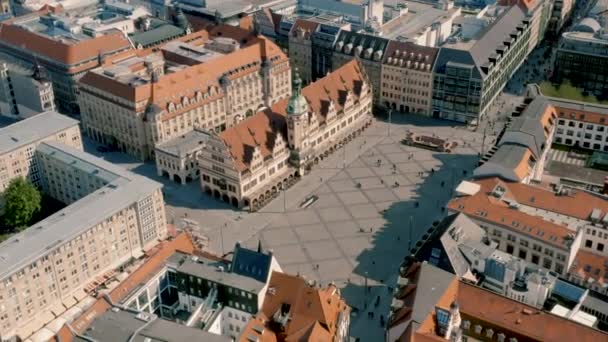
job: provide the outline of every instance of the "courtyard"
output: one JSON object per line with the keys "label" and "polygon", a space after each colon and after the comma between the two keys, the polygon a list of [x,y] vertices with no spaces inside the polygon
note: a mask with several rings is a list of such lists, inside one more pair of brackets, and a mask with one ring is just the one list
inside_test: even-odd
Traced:
{"label": "courtyard", "polygon": [[[201,192],[197,181],[182,186],[156,176],[155,165],[138,163],[119,153],[96,154],[139,173],[164,183],[168,220],[178,226],[185,222],[196,222],[201,232],[209,238],[209,249],[219,254],[227,254],[238,240],[254,249],[260,240],[265,249],[271,249],[285,272],[301,275],[313,282],[323,285],[333,282],[342,289],[342,294],[355,311],[351,325],[352,336],[368,341],[381,340],[383,331],[378,317],[388,314],[391,297],[390,289],[395,287],[397,269],[408,252],[433,223],[445,215],[443,208],[452,195],[452,189],[465,177],[470,175],[477,162],[483,139],[481,133],[472,132],[461,126],[454,126],[449,122],[424,118],[393,115],[391,124],[378,120],[360,136],[321,162],[311,172],[256,213],[240,211]],[[406,145],[401,142],[409,131],[457,142],[457,146],[448,154]],[[313,194],[318,199],[305,208],[300,208],[300,204]],[[373,323],[364,311],[376,311]],[[379,305],[373,305],[379,295]],[[87,150],[95,150],[94,146],[88,146]],[[491,140],[491,136],[486,138],[486,145]]]}

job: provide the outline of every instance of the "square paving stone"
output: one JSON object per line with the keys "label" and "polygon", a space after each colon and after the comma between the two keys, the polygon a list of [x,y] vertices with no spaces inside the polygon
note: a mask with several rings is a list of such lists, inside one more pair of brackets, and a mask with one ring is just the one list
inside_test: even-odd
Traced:
{"label": "square paving stone", "polygon": [[328,193],[326,194],[320,194],[318,200],[314,202],[313,207],[316,208],[327,208],[332,207],[341,206],[341,203],[339,201],[338,197],[333,193]]}
{"label": "square paving stone", "polygon": [[392,191],[384,186],[380,189],[366,190],[365,193],[369,199],[373,202],[391,201],[395,201],[398,200],[398,199]]}
{"label": "square paving stone", "polygon": [[287,218],[291,225],[302,225],[319,223],[320,221],[315,212],[311,210],[302,210],[298,211],[292,212],[287,213]]}
{"label": "square paving stone", "polygon": [[292,227],[293,229],[298,236],[300,240],[305,242],[323,240],[331,238],[325,226],[321,225],[307,225],[303,226]]}
{"label": "square paving stone", "polygon": [[351,219],[351,217],[347,210],[341,206],[340,207],[336,207],[321,209],[319,209],[319,214],[324,222],[344,221],[345,220]]}
{"label": "square paving stone", "polygon": [[379,217],[380,215],[377,208],[372,204],[361,204],[359,205],[355,205],[348,207],[348,209],[353,217],[358,218],[368,218]]}
{"label": "square paving stone", "polygon": [[347,171],[350,176],[355,179],[375,176],[375,174],[369,169],[371,168],[365,167],[354,168],[350,167]]}
{"label": "square paving stone", "polygon": [[308,258],[302,249],[301,246],[296,244],[297,245],[288,245],[271,248],[273,249],[273,253],[278,260],[280,260],[280,264],[283,265],[308,262]]}
{"label": "square paving stone", "polygon": [[296,243],[297,241],[296,237],[291,228],[276,228],[278,229],[264,230],[262,236],[265,242],[271,247],[283,245]]}
{"label": "square paving stone", "polygon": [[320,275],[320,280],[324,283],[331,281],[338,281],[343,280],[349,278],[352,271],[353,267],[347,260],[343,258],[338,258],[340,259],[326,260],[319,262],[319,267],[318,272]]}
{"label": "square paving stone", "polygon": [[338,243],[346,255],[350,257],[359,255],[366,249],[372,247],[373,239],[372,235],[368,233],[361,233],[360,236],[348,238],[342,238],[338,240]]}
{"label": "square paving stone", "polygon": [[338,195],[344,204],[348,206],[349,205],[367,203],[368,201],[367,199],[361,191],[351,191],[349,192],[342,192],[338,194]]}
{"label": "square paving stone", "polygon": [[335,192],[339,192],[353,190],[355,187],[356,182],[351,179],[347,179],[349,180],[329,181],[330,186]]}
{"label": "square paving stone", "polygon": [[337,238],[339,237],[352,236],[359,234],[359,230],[360,226],[356,222],[352,220],[343,221],[327,223],[327,228],[332,235]]}
{"label": "square paving stone", "polygon": [[331,240],[323,240],[317,241],[304,243],[304,248],[309,256],[314,261],[318,261],[322,260],[342,257],[342,253],[336,244],[336,243]]}

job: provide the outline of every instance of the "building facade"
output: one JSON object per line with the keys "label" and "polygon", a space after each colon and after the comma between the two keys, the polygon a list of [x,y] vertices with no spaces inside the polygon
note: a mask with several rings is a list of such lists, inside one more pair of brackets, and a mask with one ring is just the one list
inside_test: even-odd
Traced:
{"label": "building facade", "polygon": [[[137,257],[167,236],[163,197],[160,184],[133,174],[84,152],[77,126],[66,125],[76,130],[71,138],[66,135],[71,131],[57,132],[49,127],[54,122],[49,120],[53,114],[41,114],[16,124],[7,139],[22,137],[20,149],[12,149],[8,154],[23,154],[33,160],[23,165],[29,175],[37,180],[44,193],[64,203],[68,206],[0,244],[0,253],[7,256],[2,259],[0,278],[0,296],[5,299],[0,310],[1,339],[16,337],[23,340],[44,325],[49,316],[61,314],[86,294],[82,291],[86,285],[97,277]],[[35,139],[22,132],[42,132],[31,128],[40,124],[52,134]],[[64,141],[73,146],[63,145]]]}
{"label": "building facade", "polygon": [[382,68],[382,63],[389,40],[374,36],[347,31],[341,31],[335,44],[332,59],[332,67],[336,69],[354,59],[358,59],[363,66],[373,89],[373,100],[375,104],[380,103],[381,98]]}
{"label": "building facade", "polygon": [[7,23],[3,23],[0,35],[0,51],[8,58],[8,62],[22,66],[28,69],[33,69],[32,64],[37,63],[46,69],[53,85],[53,89],[59,110],[67,112],[77,114],[78,110],[77,96],[78,92],[77,81],[88,71],[100,65],[102,57],[111,55],[131,49],[131,45],[123,33],[118,30],[111,30],[97,37],[92,37],[81,33],[73,34],[59,27],[53,27],[71,20],[61,15],[61,9],[47,6],[39,11],[15,18]]}
{"label": "building facade", "polygon": [[573,27],[572,31],[563,33],[559,42],[556,58],[554,77],[556,82],[570,81],[576,87],[583,88],[586,92],[602,99],[608,98],[608,39],[604,32],[608,26],[608,19],[604,18],[589,18],[584,19],[578,24]]}
{"label": "building facade", "polygon": [[16,123],[0,130],[0,193],[4,190],[12,179],[19,177],[27,178],[35,185],[42,186],[41,177],[42,170],[35,155],[35,151],[40,143],[47,141],[57,141],[68,146],[82,150],[83,148],[78,121],[67,117],[56,112],[45,112],[33,117]]}
{"label": "building facade", "polygon": [[290,92],[289,82],[291,75],[288,58],[276,45],[264,38],[252,38],[249,42],[245,37],[240,42],[227,36],[230,30],[225,33],[220,28],[211,40],[206,31],[200,31],[168,43],[144,56],[137,54],[122,56],[120,62],[109,62],[103,67],[87,74],[80,83],[83,128],[85,133],[97,141],[114,147],[142,159],[154,159],[154,146],[183,135],[198,127],[219,132],[253,114],[261,107],[270,105],[289,96]]}
{"label": "building facade", "polygon": [[434,48],[424,47],[410,43],[406,43],[390,40],[381,67],[380,104],[385,107],[405,113],[415,113],[430,116],[432,112],[432,87],[433,83],[432,70],[438,49]]}
{"label": "building facade", "polygon": [[157,145],[155,149],[155,160],[158,176],[162,176],[170,179],[178,183],[183,184],[199,178],[200,171],[198,164],[198,159],[204,148],[209,138],[209,132],[195,128],[194,130],[181,136]]}
{"label": "building facade", "polygon": [[531,43],[532,19],[519,5],[498,9],[499,13],[485,29],[477,32],[471,37],[466,36],[464,30],[453,37],[454,41],[443,46],[440,50],[434,66],[433,93],[433,116],[450,120],[472,123],[484,116],[490,106],[525,59],[530,51]]}
{"label": "building facade", "polygon": [[260,112],[218,135],[211,137],[199,161],[201,172],[201,186],[203,191],[235,206],[256,210],[305,173],[307,169],[348,141],[371,123],[371,108],[372,102],[371,85],[358,61],[351,61],[334,72],[302,89],[299,77],[294,78],[292,97],[288,100],[282,100],[270,108]]}
{"label": "building facade", "polygon": [[24,69],[14,64],[1,63],[0,68],[0,114],[13,118],[22,119],[42,112],[51,111],[55,111],[55,102],[52,84],[48,78],[45,71],[42,67],[38,66],[32,70]]}

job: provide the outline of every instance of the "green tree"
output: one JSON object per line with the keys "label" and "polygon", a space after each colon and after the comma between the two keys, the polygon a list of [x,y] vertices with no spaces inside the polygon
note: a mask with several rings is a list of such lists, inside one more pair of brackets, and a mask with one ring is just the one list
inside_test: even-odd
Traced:
{"label": "green tree", "polygon": [[20,230],[28,226],[34,214],[40,211],[41,207],[41,194],[33,184],[21,177],[19,177],[10,182],[3,195],[5,204],[4,223],[5,225],[14,229]]}

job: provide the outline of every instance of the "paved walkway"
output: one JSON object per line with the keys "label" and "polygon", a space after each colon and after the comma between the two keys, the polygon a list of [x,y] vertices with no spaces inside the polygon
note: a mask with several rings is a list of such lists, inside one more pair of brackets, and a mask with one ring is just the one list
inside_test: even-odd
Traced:
{"label": "paved walkway", "polygon": [[[120,163],[136,172],[163,182],[168,220],[179,224],[184,216],[198,222],[202,233],[210,237],[210,250],[220,253],[232,250],[235,242],[239,241],[254,248],[260,239],[267,248],[272,249],[284,271],[301,275],[322,285],[334,281],[342,290],[342,294],[355,310],[351,324],[351,333],[363,341],[381,341],[384,333],[379,323],[379,316],[388,314],[391,297],[390,288],[395,288],[397,269],[413,243],[437,220],[443,216],[442,208],[450,197],[453,187],[475,166],[482,139],[481,135],[461,127],[454,127],[448,122],[416,117],[393,116],[389,134],[389,123],[377,121],[359,137],[323,161],[291,188],[272,201],[258,213],[249,213],[238,211],[202,193],[197,182],[182,186],[156,176],[153,165],[134,162],[118,154],[104,154],[107,159]],[[459,145],[451,155],[403,145],[401,141],[408,130],[457,141]],[[318,200],[306,209],[300,209],[299,204],[310,194],[318,195]],[[374,321],[367,318],[369,309],[375,312]],[[373,306],[379,295],[379,306]]]}

